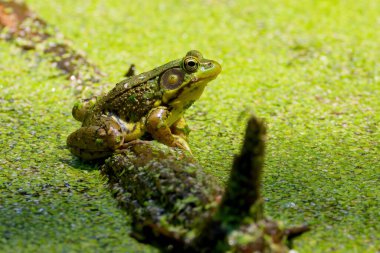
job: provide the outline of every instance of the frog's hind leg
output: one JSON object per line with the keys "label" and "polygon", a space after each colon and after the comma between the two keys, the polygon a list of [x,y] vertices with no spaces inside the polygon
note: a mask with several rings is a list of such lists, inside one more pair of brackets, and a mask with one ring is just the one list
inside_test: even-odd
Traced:
{"label": "frog's hind leg", "polygon": [[119,125],[106,117],[106,120],[101,122],[101,126],[88,126],[82,127],[77,130],[68,136],[67,141],[67,146],[71,153],[85,160],[90,160],[108,157],[118,148],[123,145],[124,141],[124,137]]}

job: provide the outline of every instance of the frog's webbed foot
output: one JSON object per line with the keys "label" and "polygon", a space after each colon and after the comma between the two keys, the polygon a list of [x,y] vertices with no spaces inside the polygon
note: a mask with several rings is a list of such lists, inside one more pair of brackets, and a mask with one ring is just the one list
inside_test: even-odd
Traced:
{"label": "frog's webbed foot", "polygon": [[172,132],[170,127],[166,122],[168,118],[170,112],[164,107],[157,107],[150,112],[147,118],[147,131],[152,135],[154,139],[162,143],[172,147],[177,147],[187,151],[191,152],[190,148],[186,140],[186,135],[182,136],[182,134],[177,135]]}
{"label": "frog's webbed foot", "polygon": [[190,147],[185,139],[184,140],[181,136],[175,135],[173,135],[174,139],[173,146],[176,147],[180,148],[181,149],[186,150],[190,152],[191,155],[192,153]]}
{"label": "frog's webbed foot", "polygon": [[122,151],[125,149],[127,149],[133,146],[137,145],[146,144],[150,142],[151,141],[146,140],[136,139],[137,140],[128,141],[130,142],[125,142],[120,146],[116,149],[116,153],[124,152]]}

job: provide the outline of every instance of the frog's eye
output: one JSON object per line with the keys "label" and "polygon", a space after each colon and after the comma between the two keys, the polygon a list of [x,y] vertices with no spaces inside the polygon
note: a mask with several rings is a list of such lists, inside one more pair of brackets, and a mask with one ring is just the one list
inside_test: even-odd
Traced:
{"label": "frog's eye", "polygon": [[195,57],[189,56],[185,58],[183,64],[184,68],[187,72],[191,73],[195,72],[198,68],[199,64],[198,60]]}
{"label": "frog's eye", "polygon": [[160,84],[163,88],[171,90],[174,89],[178,88],[183,82],[185,73],[179,68],[168,69],[161,77],[160,80]]}

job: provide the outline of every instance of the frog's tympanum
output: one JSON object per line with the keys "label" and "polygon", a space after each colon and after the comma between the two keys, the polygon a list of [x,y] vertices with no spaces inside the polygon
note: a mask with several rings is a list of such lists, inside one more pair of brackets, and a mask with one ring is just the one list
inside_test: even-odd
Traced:
{"label": "frog's tympanum", "polygon": [[142,138],[152,138],[168,146],[175,147],[191,151],[187,142],[189,129],[183,116],[184,112],[200,97],[207,83],[216,78],[221,70],[220,64],[212,60],[205,59],[200,52],[193,50],[188,52],[184,58],[173,61],[147,72],[129,77],[119,83],[107,94],[101,97],[94,97],[76,104],[73,109],[73,117],[82,122],[82,126],[68,137],[67,144],[73,154],[83,159],[88,160],[106,157],[130,141]]}

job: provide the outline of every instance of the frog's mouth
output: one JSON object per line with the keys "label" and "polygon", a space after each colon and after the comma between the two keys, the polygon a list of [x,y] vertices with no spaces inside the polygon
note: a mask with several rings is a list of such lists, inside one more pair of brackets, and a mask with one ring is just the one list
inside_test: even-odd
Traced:
{"label": "frog's mouth", "polygon": [[192,78],[189,83],[185,86],[181,88],[177,94],[191,90],[198,89],[198,88],[206,86],[208,82],[212,81],[213,80],[218,76],[222,69],[220,64],[218,62],[211,60],[205,60],[205,62],[201,62],[200,66],[199,67],[200,69],[197,75],[192,76]]}
{"label": "frog's mouth", "polygon": [[203,90],[208,83],[209,82],[213,80],[218,76],[222,69],[220,64],[218,62],[211,60],[205,60],[205,62],[202,62],[199,67],[200,69],[199,73],[195,76],[193,76],[193,78],[189,83],[189,84],[184,87],[183,86],[184,90],[179,92],[180,93],[185,92],[183,93],[191,92],[194,90],[201,89],[203,92]]}

